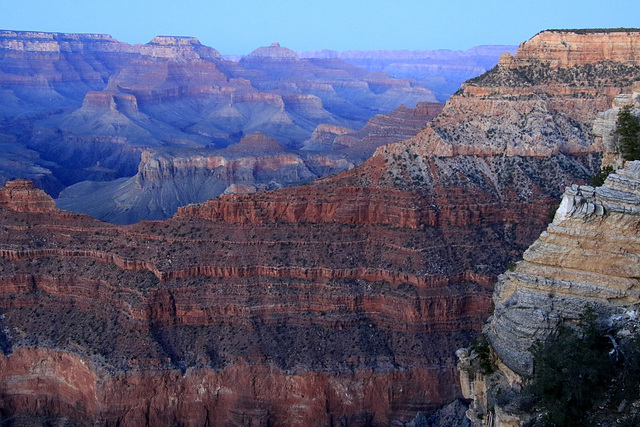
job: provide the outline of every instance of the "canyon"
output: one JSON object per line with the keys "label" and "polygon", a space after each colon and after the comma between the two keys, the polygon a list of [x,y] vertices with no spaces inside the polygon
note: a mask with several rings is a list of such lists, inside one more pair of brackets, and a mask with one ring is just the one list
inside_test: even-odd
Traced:
{"label": "canyon", "polygon": [[376,115],[359,132],[333,125],[319,125],[300,150],[293,150],[258,132],[247,136],[237,143],[223,149],[165,148],[143,151],[137,174],[130,178],[123,178],[112,181],[86,181],[69,186],[59,194],[56,203],[59,208],[87,214],[105,221],[126,224],[147,220],[165,219],[176,213],[179,207],[208,200],[222,194],[235,193],[251,193],[296,185],[352,168],[372,155],[376,148],[387,143],[396,142],[414,135],[442,110],[443,104],[420,102],[412,109],[402,106],[387,114]]}
{"label": "canyon", "polygon": [[[462,396],[455,352],[477,336],[491,310],[494,285],[509,262],[518,260],[546,227],[566,186],[585,183],[600,167],[604,141],[592,135],[594,119],[620,94],[632,92],[632,82],[640,79],[640,68],[633,45],[640,32],[628,32],[628,49],[610,60],[593,54],[567,66],[550,64],[519,53],[541,44],[558,53],[575,31],[546,31],[523,44],[515,55],[504,55],[495,69],[464,84],[434,119],[407,140],[377,147],[373,155],[357,167],[298,186],[253,194],[227,194],[208,201],[183,207],[171,218],[122,226],[52,207],[50,198],[27,181],[10,182],[0,192],[0,341],[2,372],[0,379],[1,419],[33,424],[62,423],[119,425],[382,425],[409,423],[419,410],[427,414]],[[577,34],[582,49],[606,49],[606,33]],[[326,138],[318,131],[314,144],[348,145],[348,135],[337,128],[323,128],[334,136]],[[275,149],[274,142],[257,135],[261,143]]]}
{"label": "canyon", "polygon": [[[165,158],[167,154],[187,164],[194,151],[211,156],[255,133],[266,135],[293,151],[301,148],[319,126],[359,130],[376,114],[386,114],[403,105],[413,109],[418,102],[436,102],[433,94],[408,79],[394,79],[383,73],[372,73],[337,59],[305,59],[277,43],[257,49],[239,62],[226,61],[215,49],[203,45],[194,37],[158,36],[145,45],[121,43],[107,35],[31,32],[2,30],[0,38],[0,182],[18,178],[29,179],[56,198],[63,189],[78,183],[84,183],[70,191],[76,196],[92,197],[97,182],[109,182],[134,176],[140,170],[151,166],[140,162],[145,152]],[[148,201],[124,192],[113,197],[139,210],[130,220],[166,218],[175,212],[175,204],[207,200],[202,198],[174,199],[165,210],[160,209],[148,216],[142,215],[150,208]],[[272,188],[304,182],[315,177],[345,169],[363,161],[362,154],[343,150],[330,161],[342,165],[338,168],[318,168],[313,177],[304,176],[297,180],[274,177]],[[66,207],[82,209],[87,203],[71,203]],[[104,214],[104,219],[115,218],[120,212]],[[197,174],[189,178],[196,183],[201,176]],[[223,187],[231,191],[236,187],[228,185]],[[237,182],[240,189],[247,183]]]}

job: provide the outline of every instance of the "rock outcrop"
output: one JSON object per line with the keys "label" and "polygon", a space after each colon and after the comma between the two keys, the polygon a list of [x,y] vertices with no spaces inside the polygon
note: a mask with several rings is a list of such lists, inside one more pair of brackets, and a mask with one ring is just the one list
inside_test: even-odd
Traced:
{"label": "rock outcrop", "polygon": [[538,340],[542,341],[562,323],[576,322],[587,306],[591,306],[603,319],[620,319],[635,309],[640,301],[640,288],[637,282],[639,252],[634,234],[629,232],[640,225],[640,161],[626,163],[625,168],[609,176],[603,187],[573,186],[566,190],[553,222],[534,244],[524,253],[523,258],[514,269],[501,275],[494,292],[495,311],[484,330],[487,335],[498,368],[497,372],[487,376],[479,374],[472,362],[474,355],[466,351],[459,351],[462,386],[466,397],[476,399],[469,414],[471,419],[482,425],[509,426],[522,424],[532,415],[520,412],[510,413],[509,405],[513,399],[496,400],[497,390],[519,390],[526,379],[532,375],[535,363],[531,353],[532,346]]}
{"label": "rock outcrop", "polygon": [[619,29],[569,30],[548,30],[540,33],[529,40],[521,44],[515,56],[515,60],[511,61],[507,56],[501,59],[501,64],[506,65],[505,60],[511,66],[516,67],[533,65],[539,62],[548,63],[553,69],[566,68],[608,61],[621,63],[629,65],[640,65],[640,29]]}
{"label": "rock outcrop", "polygon": [[[536,362],[532,354],[535,342],[543,342],[562,325],[576,323],[587,307],[591,307],[612,332],[620,330],[618,337],[609,336],[617,348],[616,339],[627,339],[630,333],[628,323],[633,323],[640,298],[640,288],[637,282],[639,253],[633,231],[640,225],[640,161],[626,162],[619,155],[614,130],[618,112],[621,106],[634,105],[636,94],[619,96],[614,99],[614,108],[600,114],[595,122],[596,136],[605,147],[605,158],[609,165],[623,164],[624,168],[608,176],[602,187],[573,185],[567,188],[551,224],[524,253],[524,258],[499,277],[494,292],[494,312],[483,330],[490,346],[482,356],[476,350],[462,349],[458,351],[462,390],[465,397],[474,399],[467,416],[478,425],[495,426],[523,426],[533,418],[532,408],[524,408],[516,402],[523,400],[522,387],[531,381]],[[481,358],[488,357],[497,369],[494,373],[479,366]]]}
{"label": "rock outcrop", "polygon": [[41,190],[35,188],[31,181],[23,180],[14,180],[6,183],[4,187],[0,189],[0,206],[7,207],[12,210],[19,212],[48,212],[55,209],[55,203],[53,199]]}
{"label": "rock outcrop", "polygon": [[179,207],[212,199],[222,194],[239,193],[251,193],[282,188],[305,183],[323,176],[349,169],[355,166],[346,155],[335,154],[311,153],[288,149],[272,138],[256,133],[245,137],[239,142],[224,149],[214,150],[191,149],[143,151],[137,174],[131,178],[105,182],[82,182],[71,186],[62,191],[56,201],[58,208],[87,214],[105,221],[121,224],[129,224],[145,220],[165,219],[176,213]]}

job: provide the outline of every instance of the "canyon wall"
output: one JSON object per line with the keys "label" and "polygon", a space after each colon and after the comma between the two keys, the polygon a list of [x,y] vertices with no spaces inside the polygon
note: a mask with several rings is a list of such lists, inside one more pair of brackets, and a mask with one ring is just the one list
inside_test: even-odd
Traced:
{"label": "canyon wall", "polygon": [[223,149],[156,149],[143,151],[137,174],[130,178],[104,182],[82,182],[71,186],[62,191],[56,201],[58,208],[84,213],[108,222],[128,224],[144,220],[165,219],[176,213],[179,207],[208,200],[223,194],[252,193],[297,185],[349,169],[363,162],[381,145],[402,140],[414,135],[442,110],[443,103],[419,103],[412,109],[402,106],[388,114],[374,116],[365,127],[357,131],[334,125],[319,125],[301,150],[288,149],[275,140],[259,133],[246,136],[240,142]]}
{"label": "canyon wall", "polygon": [[602,147],[591,134],[593,119],[640,76],[640,67],[621,63],[600,62],[570,69],[555,69],[541,62],[532,67],[500,66],[480,78],[467,82],[437,117],[410,139],[379,147],[370,159],[350,170],[297,187],[261,193],[228,195],[182,208],[171,219],[118,226],[61,210],[22,212],[0,205],[0,341],[7,373],[1,379],[3,417],[26,420],[70,419],[80,423],[143,425],[149,424],[310,425],[384,425],[410,422],[418,411],[428,413],[461,396],[454,352],[478,334],[492,306],[493,285],[510,261],[517,260],[546,226],[566,185],[585,182],[599,167]]}
{"label": "canyon wall", "polygon": [[463,51],[441,50],[420,50],[416,51],[398,50],[382,50],[364,51],[352,50],[340,52],[325,49],[320,51],[301,52],[300,56],[306,58],[338,58],[348,63],[365,69],[372,72],[384,72],[396,78],[408,78],[415,79],[419,85],[432,91],[439,101],[444,102],[456,91],[464,81],[482,74],[495,66],[500,56],[506,52],[515,53],[517,46],[490,46],[477,46]]}

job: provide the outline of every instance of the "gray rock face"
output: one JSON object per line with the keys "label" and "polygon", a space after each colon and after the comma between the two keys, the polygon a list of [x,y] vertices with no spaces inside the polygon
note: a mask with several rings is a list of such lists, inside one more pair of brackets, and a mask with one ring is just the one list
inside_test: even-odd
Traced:
{"label": "gray rock face", "polygon": [[495,312],[486,329],[491,343],[501,361],[518,375],[528,376],[532,374],[533,364],[530,348],[537,339],[543,339],[562,321],[576,320],[588,304],[602,315],[618,314],[630,305],[640,301],[640,247],[635,232],[640,226],[640,161],[627,163],[625,168],[608,177],[603,187],[573,186],[567,189],[552,224],[526,252],[515,270],[501,276],[494,293]]}

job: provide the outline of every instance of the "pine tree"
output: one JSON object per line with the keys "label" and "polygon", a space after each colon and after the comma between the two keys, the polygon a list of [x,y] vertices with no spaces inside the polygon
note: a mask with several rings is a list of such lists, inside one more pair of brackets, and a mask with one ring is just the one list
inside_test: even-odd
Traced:
{"label": "pine tree", "polygon": [[640,119],[631,113],[631,106],[625,106],[619,111],[615,133],[620,136],[619,143],[620,151],[625,160],[640,160]]}

